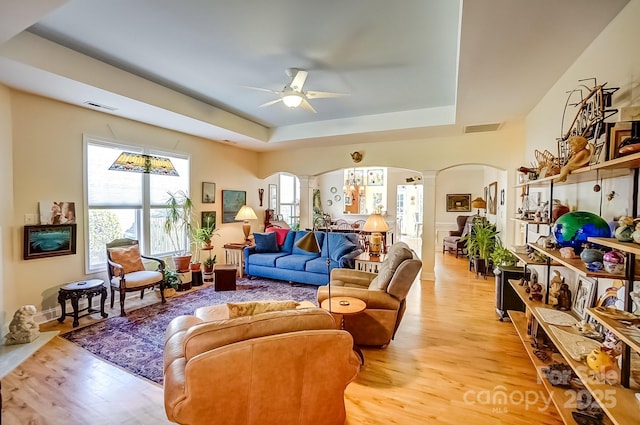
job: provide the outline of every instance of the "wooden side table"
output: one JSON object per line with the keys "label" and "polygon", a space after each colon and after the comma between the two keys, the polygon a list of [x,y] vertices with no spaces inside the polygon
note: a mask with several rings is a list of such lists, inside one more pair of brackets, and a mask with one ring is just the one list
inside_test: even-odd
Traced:
{"label": "wooden side table", "polygon": [[[360,313],[366,309],[366,303],[358,298],[338,296],[339,297],[332,297],[325,300],[321,303],[321,308],[330,311],[332,315],[338,319],[340,325],[340,329],[344,331],[344,317],[347,315],[352,315]],[[364,363],[364,356],[361,350],[358,346],[354,345],[353,350],[360,356],[362,365]]]}
{"label": "wooden side table", "polygon": [[236,290],[236,266],[232,264],[223,264],[214,266],[214,291],[221,291]]}
{"label": "wooden side table", "polygon": [[244,270],[244,247],[251,246],[243,243],[230,243],[224,245],[225,253],[225,263],[235,265],[237,269],[237,277],[242,278]]}
{"label": "wooden side table", "polygon": [[377,274],[379,271],[379,267],[386,257],[386,254],[382,254],[379,256],[370,256],[368,252],[365,252],[355,257],[355,268],[356,270],[368,272]]}
{"label": "wooden side table", "polygon": [[[79,318],[84,317],[93,313],[99,312],[104,319],[109,316],[105,312],[104,307],[107,296],[107,291],[103,280],[97,279],[89,279],[91,280],[73,282],[66,285],[59,289],[58,300],[61,307],[61,315],[58,320],[61,324],[67,316],[73,317],[73,327],[79,326]],[[99,311],[92,308],[92,298],[97,295],[101,295],[100,304],[100,309]],[[88,300],[88,307],[79,310],[79,299],[85,296]],[[73,313],[66,313],[66,300],[70,299],[72,304],[73,309]],[[85,311],[87,312],[82,315],[78,314]]]}

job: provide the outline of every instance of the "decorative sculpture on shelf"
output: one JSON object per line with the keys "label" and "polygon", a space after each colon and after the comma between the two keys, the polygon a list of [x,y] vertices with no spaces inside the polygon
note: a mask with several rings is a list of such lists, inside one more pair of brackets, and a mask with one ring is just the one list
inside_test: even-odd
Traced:
{"label": "decorative sculpture on shelf", "polygon": [[363,157],[362,153],[358,151],[356,151],[350,154],[350,155],[354,163],[358,163],[362,161]]}
{"label": "decorative sculpture on shelf", "polygon": [[562,311],[567,311],[571,310],[571,293],[568,284],[562,282],[560,289],[557,299],[558,301],[557,308]]}
{"label": "decorative sculpture on shelf", "polygon": [[568,161],[561,167],[559,176],[553,180],[555,182],[564,182],[571,171],[579,168],[589,163],[592,153],[586,138],[581,136],[573,136],[568,140],[569,152]]}
{"label": "decorative sculpture on shelf", "polygon": [[563,279],[558,271],[556,270],[553,271],[554,275],[550,281],[549,298],[549,304],[555,307],[558,303],[558,298],[563,281]]}
{"label": "decorative sculpture on shelf", "polygon": [[9,326],[9,332],[5,337],[6,341],[6,345],[11,345],[28,343],[33,341],[40,335],[39,327],[33,318],[37,312],[35,305],[26,305],[19,308],[15,313],[12,321]]}

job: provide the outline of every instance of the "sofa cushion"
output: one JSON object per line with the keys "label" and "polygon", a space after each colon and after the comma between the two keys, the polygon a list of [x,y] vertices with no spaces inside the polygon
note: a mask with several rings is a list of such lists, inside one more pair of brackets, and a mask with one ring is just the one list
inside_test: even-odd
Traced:
{"label": "sofa cushion", "polygon": [[356,249],[357,245],[348,238],[345,237],[337,239],[336,245],[329,244],[330,256],[334,261],[338,261],[346,254]]}
{"label": "sofa cushion", "polygon": [[264,253],[259,255],[255,254],[249,255],[246,260],[248,264],[260,266],[272,267],[276,267],[276,261],[278,258],[290,255],[284,252],[280,252],[276,253]]}
{"label": "sofa cushion", "polygon": [[314,258],[317,258],[317,255],[313,256],[309,255],[297,254],[290,254],[276,259],[276,267],[279,268],[290,270],[304,271],[306,262]]}
{"label": "sofa cushion", "polygon": [[371,290],[379,290],[386,291],[389,284],[397,268],[404,261],[413,258],[413,252],[404,242],[399,242],[393,245],[392,245],[387,254],[385,259],[380,266],[378,276],[371,281],[369,288]]}
{"label": "sofa cushion", "polygon": [[277,244],[279,245],[283,245],[286,239],[287,234],[289,233],[289,229],[280,228],[272,226],[266,229],[267,234],[268,233],[272,233],[271,232],[276,234]]}
{"label": "sofa cushion", "polygon": [[230,319],[236,317],[249,316],[262,313],[274,311],[278,311],[295,309],[298,305],[298,302],[291,300],[280,301],[274,300],[265,300],[261,301],[256,301],[233,303],[227,303]]}
{"label": "sofa cushion", "polygon": [[126,274],[138,271],[144,271],[145,269],[141,259],[138,245],[132,245],[128,247],[119,247],[109,248],[110,256],[112,261],[121,265],[124,269],[124,273]]}
{"label": "sofa cushion", "polygon": [[[314,273],[327,274],[327,261],[326,257],[319,257],[310,260],[306,262],[305,267],[305,271]],[[339,265],[335,261],[331,261],[331,269],[336,267]],[[328,282],[328,275],[327,280]]]}
{"label": "sofa cushion", "polygon": [[276,233],[254,233],[255,247],[256,253],[276,253],[280,251],[278,246]]}
{"label": "sofa cushion", "polygon": [[[296,246],[297,242],[304,237],[309,232],[305,231],[296,231],[293,246],[291,253],[294,254],[306,255],[307,256],[316,257],[320,256],[320,254],[308,252]],[[320,232],[314,232],[320,247],[322,247],[322,243],[324,239],[324,233]]]}
{"label": "sofa cushion", "polygon": [[344,244],[350,242],[357,246],[357,233],[352,233],[330,232],[325,235],[323,242],[321,256],[324,257],[328,255],[333,259],[337,261],[340,258],[334,258],[333,254],[335,250]]}

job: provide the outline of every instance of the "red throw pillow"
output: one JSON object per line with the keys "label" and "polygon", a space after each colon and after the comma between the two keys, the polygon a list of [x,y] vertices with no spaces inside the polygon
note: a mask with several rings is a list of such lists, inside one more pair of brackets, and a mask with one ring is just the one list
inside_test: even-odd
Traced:
{"label": "red throw pillow", "polygon": [[274,226],[269,227],[265,230],[268,232],[275,232],[276,234],[276,238],[278,246],[283,244],[290,229],[279,228]]}

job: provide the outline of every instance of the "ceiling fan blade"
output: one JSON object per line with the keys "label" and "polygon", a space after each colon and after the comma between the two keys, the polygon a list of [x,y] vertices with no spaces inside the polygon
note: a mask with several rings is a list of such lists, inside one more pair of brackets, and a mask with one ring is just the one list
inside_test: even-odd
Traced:
{"label": "ceiling fan blade", "polygon": [[281,102],[282,98],[281,100],[280,98],[269,102],[267,102],[259,106],[260,107],[264,107],[269,106],[275,104],[279,102]]}
{"label": "ceiling fan blade", "polygon": [[281,92],[275,90],[262,88],[250,86],[242,86],[242,87],[254,90],[262,91],[266,92],[279,94]]}
{"label": "ceiling fan blade", "polygon": [[318,91],[308,91],[304,93],[308,98],[312,99],[327,98],[332,98],[345,96],[349,96],[349,94],[341,93],[324,92]]}
{"label": "ceiling fan blade", "polygon": [[293,78],[290,84],[290,86],[294,91],[301,92],[308,75],[308,72],[303,70],[297,69],[292,69],[292,73],[295,72],[295,74],[293,74]]}
{"label": "ceiling fan blade", "polygon": [[316,111],[307,100],[303,98],[303,99],[300,106],[304,109],[311,112],[316,113],[317,113]]}

